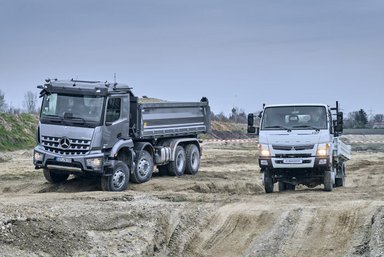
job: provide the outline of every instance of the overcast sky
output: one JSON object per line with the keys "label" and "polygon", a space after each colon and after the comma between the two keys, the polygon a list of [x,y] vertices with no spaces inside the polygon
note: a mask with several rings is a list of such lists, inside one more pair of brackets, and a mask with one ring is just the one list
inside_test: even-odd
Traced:
{"label": "overcast sky", "polygon": [[5,95],[6,101],[16,107],[22,107],[24,93],[29,90],[38,93],[36,85],[41,84],[45,78],[96,80],[112,80],[115,72],[118,81],[132,86],[136,95],[179,101],[199,101],[202,96],[208,96],[214,112],[228,112],[235,106],[250,112],[261,109],[262,104],[317,102],[333,105],[338,99],[345,112],[355,111],[361,108],[374,113],[384,113],[384,1],[380,0],[138,0],[69,0],[63,1],[41,0],[0,0],[0,61],[1,89]]}

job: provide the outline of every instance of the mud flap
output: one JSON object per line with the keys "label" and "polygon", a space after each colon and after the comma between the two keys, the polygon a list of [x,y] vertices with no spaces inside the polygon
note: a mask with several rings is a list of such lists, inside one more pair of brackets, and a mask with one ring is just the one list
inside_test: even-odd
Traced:
{"label": "mud flap", "polygon": [[261,172],[259,176],[261,184],[263,185],[264,183],[264,172]]}
{"label": "mud flap", "polygon": [[111,176],[113,172],[113,169],[115,165],[116,160],[108,160],[104,165],[104,170],[102,176]]}
{"label": "mud flap", "polygon": [[332,183],[335,184],[336,174],[336,172],[333,168],[333,171],[331,171],[331,175]]}

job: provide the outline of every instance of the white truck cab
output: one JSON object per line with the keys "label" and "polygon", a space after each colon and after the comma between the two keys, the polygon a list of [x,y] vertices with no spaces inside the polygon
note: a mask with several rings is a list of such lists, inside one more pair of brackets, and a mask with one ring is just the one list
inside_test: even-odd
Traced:
{"label": "white truck cab", "polygon": [[263,111],[259,114],[260,120],[260,124],[257,129],[254,125],[254,115],[249,113],[248,120],[248,133],[255,133],[259,135],[258,156],[259,164],[266,193],[273,192],[274,183],[278,183],[279,191],[294,190],[296,185],[302,184],[312,188],[323,183],[326,191],[330,191],[335,187],[344,186],[345,178],[345,169],[344,162],[350,159],[350,146],[345,145],[339,138],[343,129],[343,113],[339,111],[338,101],[335,108],[331,108],[327,105],[323,104],[284,104],[263,106]]}

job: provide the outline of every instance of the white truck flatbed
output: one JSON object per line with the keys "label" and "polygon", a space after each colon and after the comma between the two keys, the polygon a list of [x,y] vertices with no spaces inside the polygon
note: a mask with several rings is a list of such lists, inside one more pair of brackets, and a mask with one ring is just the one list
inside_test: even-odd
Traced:
{"label": "white truck flatbed", "polygon": [[344,143],[339,137],[335,137],[333,141],[334,145],[334,154],[333,152],[334,157],[338,157],[342,159],[344,161],[350,160],[351,158],[351,146]]}

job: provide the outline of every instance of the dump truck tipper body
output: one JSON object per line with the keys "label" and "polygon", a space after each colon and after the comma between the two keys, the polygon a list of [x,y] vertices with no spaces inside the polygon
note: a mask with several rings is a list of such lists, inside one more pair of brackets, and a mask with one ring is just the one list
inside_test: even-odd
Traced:
{"label": "dump truck tipper body", "polygon": [[142,183],[150,180],[155,165],[164,174],[180,176],[185,173],[196,174],[200,165],[200,159],[202,151],[198,135],[210,131],[210,109],[208,101],[205,97],[199,102],[175,102],[139,103],[138,99],[127,85],[106,83],[95,81],[63,80],[46,80],[45,84],[39,87],[41,91],[42,102],[37,139],[38,143],[34,151],[34,164],[37,169],[43,168],[45,177],[49,182],[56,183],[66,180],[71,173],[80,176],[95,175],[101,176],[101,185],[103,190],[112,191],[120,191],[126,189],[130,180],[136,183]]}

